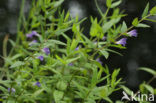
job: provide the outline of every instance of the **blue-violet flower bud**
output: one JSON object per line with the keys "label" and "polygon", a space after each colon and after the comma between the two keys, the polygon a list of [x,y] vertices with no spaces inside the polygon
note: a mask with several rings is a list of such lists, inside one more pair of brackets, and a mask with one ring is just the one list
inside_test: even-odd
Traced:
{"label": "blue-violet flower bud", "polygon": [[101,58],[97,58],[96,61],[100,63],[102,65],[103,64],[101,60],[99,59]]}
{"label": "blue-violet flower bud", "polygon": [[35,82],[37,83],[33,84],[39,87],[41,87],[41,83],[39,82]]}
{"label": "blue-violet flower bud", "polygon": [[127,38],[124,38],[120,39],[120,40],[116,42],[116,44],[120,44],[124,46],[126,45]]}
{"label": "blue-violet flower bud", "polygon": [[27,39],[28,38],[33,38],[33,36],[38,36],[39,34],[35,31],[30,32],[32,33],[26,34]]}
{"label": "blue-violet flower bud", "polygon": [[41,60],[39,61],[43,61],[45,59],[43,58],[45,57],[41,56],[36,57]]}
{"label": "blue-violet flower bud", "polygon": [[50,53],[50,49],[48,48],[43,48],[43,52],[47,54],[45,55],[49,55]]}
{"label": "blue-violet flower bud", "polygon": [[15,92],[17,91],[13,88],[8,88],[8,92],[16,93]]}
{"label": "blue-violet flower bud", "polygon": [[137,33],[138,34],[136,29],[132,30],[129,32],[127,34],[132,37],[132,36],[137,37]]}

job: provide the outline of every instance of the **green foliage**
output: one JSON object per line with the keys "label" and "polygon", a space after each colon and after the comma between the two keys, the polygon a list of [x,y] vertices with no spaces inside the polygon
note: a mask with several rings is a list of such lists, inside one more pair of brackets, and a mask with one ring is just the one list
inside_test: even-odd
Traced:
{"label": "green foliage", "polygon": [[149,4],[148,2],[143,12],[142,17],[142,18],[146,16],[147,16],[149,9]]}
{"label": "green foliage", "polygon": [[12,64],[10,68],[16,68],[21,66],[25,64],[24,62],[19,61],[15,62],[14,64]]}
{"label": "green foliage", "polygon": [[99,38],[102,38],[104,36],[102,28],[99,24],[98,22],[97,24],[97,19],[93,20],[93,18],[91,18],[92,24],[90,31],[90,35],[93,37],[95,37],[95,36]]}
{"label": "green foliage", "polygon": [[[5,54],[3,57],[5,61],[4,66],[0,70],[0,97],[2,97],[1,101],[5,103],[53,103],[51,102],[60,103],[95,103],[104,100],[110,103],[113,103],[111,96],[111,94],[122,88],[129,94],[131,90],[124,86],[120,86],[122,78],[118,77],[121,69],[114,69],[111,73],[108,67],[103,65],[100,60],[103,56],[106,61],[109,57],[111,52],[121,55],[121,54],[109,47],[124,49],[126,48],[116,42],[122,37],[129,37],[128,33],[134,26],[139,27],[149,27],[148,25],[140,23],[144,20],[147,20],[148,12],[149,5],[147,4],[142,16],[143,17],[140,21],[136,17],[132,23],[132,26],[128,28],[125,20],[121,25],[120,22],[125,15],[126,14],[122,14],[117,6],[121,3],[121,0],[116,1],[114,0],[107,0],[106,4],[108,8],[105,14],[101,11],[99,7],[98,9],[101,15],[101,20],[91,17],[91,25],[89,33],[90,37],[87,37],[83,32],[84,28],[80,26],[82,22],[86,20],[86,18],[79,21],[78,17],[74,18],[71,18],[70,13],[65,11],[61,9],[61,5],[64,0],[36,0],[38,1],[33,0],[32,3],[31,9],[27,18],[21,14],[18,26],[18,33],[16,42],[9,40],[12,46],[12,49],[8,55]],[[143,92],[148,91],[152,93],[156,91],[156,90],[149,85],[144,83],[140,87]],[[144,70],[154,75],[155,75],[155,71],[145,68],[140,69]],[[28,37],[34,29],[36,33],[32,38]],[[108,16],[107,15],[110,9],[112,10],[112,14]],[[153,16],[155,9],[155,7],[150,12]],[[70,35],[67,31],[73,31]],[[22,4],[22,9],[24,4],[24,0],[23,0]],[[120,100],[115,103],[122,103]],[[97,8],[99,6],[95,0]],[[38,40],[34,44],[33,40]],[[7,44],[3,46],[6,48]],[[43,50],[46,48],[49,50]]]}
{"label": "green foliage", "polygon": [[106,4],[108,8],[110,8],[112,3],[112,0],[106,0]]}
{"label": "green foliage", "polygon": [[143,67],[139,68],[139,69],[147,72],[153,75],[154,76],[156,76],[156,71],[153,70],[149,68]]}
{"label": "green foliage", "polygon": [[121,29],[122,34],[123,33],[127,31],[127,26],[125,22],[123,22]]}
{"label": "green foliage", "polygon": [[139,23],[138,18],[135,18],[132,23],[134,25],[132,26],[137,26]]}
{"label": "green foliage", "polygon": [[122,0],[119,0],[117,1],[113,3],[112,2],[111,8],[114,8],[118,6],[122,3]]}
{"label": "green foliage", "polygon": [[109,55],[109,53],[105,50],[100,50],[100,51],[105,58],[108,59]]}
{"label": "green foliage", "polygon": [[149,25],[140,23],[136,26],[139,27],[146,28],[151,27]]}
{"label": "green foliage", "polygon": [[150,14],[152,15],[156,15],[156,6],[154,7],[150,10]]}

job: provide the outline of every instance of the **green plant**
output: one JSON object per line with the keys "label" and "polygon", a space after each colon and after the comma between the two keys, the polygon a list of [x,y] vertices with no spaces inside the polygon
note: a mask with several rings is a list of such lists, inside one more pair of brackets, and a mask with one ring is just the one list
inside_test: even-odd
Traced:
{"label": "green plant", "polygon": [[[26,19],[21,10],[21,13],[19,21],[18,28],[17,40],[16,42],[9,40],[13,47],[9,54],[4,56],[5,63],[4,67],[0,68],[1,72],[0,83],[1,96],[4,103],[49,103],[53,102],[58,103],[100,103],[101,99],[107,101],[111,103],[113,102],[109,96],[121,88],[120,85],[122,79],[117,77],[121,69],[115,69],[111,74],[107,66],[103,66],[101,60],[100,62],[100,57],[108,58],[110,52],[121,54],[109,48],[114,47],[121,49],[125,49],[126,41],[128,37],[137,37],[137,30],[131,30],[135,27],[149,27],[148,25],[141,23],[144,20],[149,20],[148,17],[156,14],[155,11],[156,6],[149,12],[149,5],[147,5],[140,20],[137,18],[134,19],[131,26],[128,28],[125,20],[121,25],[120,22],[122,17],[127,16],[124,14],[122,14],[117,6],[121,3],[121,0],[117,1],[113,0],[107,0],[107,6],[108,8],[106,13],[102,13],[96,1],[95,2],[101,16],[101,20],[91,17],[90,37],[86,37],[80,25],[86,18],[85,18],[80,21],[76,18],[71,18],[70,13],[63,10],[61,10],[60,6],[64,0],[55,1],[47,0],[32,0],[32,7],[29,15]],[[112,15],[108,15],[109,9],[113,10]],[[104,82],[104,85],[97,86],[100,82]],[[73,34],[66,34],[70,29]],[[23,0],[22,5],[22,9],[24,5],[24,0]]]}

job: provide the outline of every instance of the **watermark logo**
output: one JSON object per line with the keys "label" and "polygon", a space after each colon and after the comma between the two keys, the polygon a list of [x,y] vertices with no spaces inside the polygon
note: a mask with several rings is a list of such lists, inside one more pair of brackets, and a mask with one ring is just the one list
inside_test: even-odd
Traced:
{"label": "watermark logo", "polygon": [[154,101],[154,94],[142,94],[139,92],[136,93],[132,92],[131,93],[130,97],[125,91],[121,92],[123,93],[123,98],[122,96],[121,101],[127,100],[128,101]]}
{"label": "watermark logo", "polygon": [[130,101],[130,99],[126,93],[127,92],[122,91],[124,92],[122,92],[124,96],[123,96],[121,100],[124,101],[122,100],[126,100]]}

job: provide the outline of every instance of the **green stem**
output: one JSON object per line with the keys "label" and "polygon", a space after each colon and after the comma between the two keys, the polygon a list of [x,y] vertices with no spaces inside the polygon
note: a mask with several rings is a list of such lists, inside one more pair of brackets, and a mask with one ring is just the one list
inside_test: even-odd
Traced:
{"label": "green stem", "polygon": [[[91,57],[93,57],[94,59],[94,57],[99,51],[100,50],[101,50],[107,47],[111,44],[111,43],[112,42],[108,43],[102,47],[97,49],[98,50],[94,53],[93,53]],[[119,34],[115,39],[115,41],[124,34],[128,32],[130,30],[136,26],[134,26],[133,25],[129,27],[126,31],[126,32]],[[140,23],[144,20],[150,16],[152,15],[150,14],[146,16],[140,20],[139,19],[139,23]]]}
{"label": "green stem", "polygon": [[6,35],[3,42],[3,57],[6,58],[7,56],[7,44],[9,36],[10,35]]}
{"label": "green stem", "polygon": [[23,90],[17,97],[15,101],[15,103],[16,103],[19,97],[21,96],[24,91],[24,88]]}
{"label": "green stem", "polygon": [[97,0],[94,0],[97,8],[101,16],[104,17],[104,16],[99,6],[98,5]]}
{"label": "green stem", "polygon": [[20,37],[20,32],[19,34],[22,23],[23,14],[24,8],[25,0],[22,0],[20,13],[19,16],[17,27],[17,36],[16,43],[19,43]]}
{"label": "green stem", "polygon": [[106,12],[105,13],[104,15],[103,13],[98,5],[97,0],[94,0],[97,8],[102,18],[100,21],[100,23],[105,20],[108,13],[110,9],[111,8],[107,8]]}
{"label": "green stem", "polygon": [[11,95],[12,91],[13,84],[11,84],[11,85],[8,98],[7,97],[6,103],[8,103],[8,101]]}
{"label": "green stem", "polygon": [[[122,36],[122,35],[126,33],[130,30],[136,26],[134,26],[133,25],[129,27],[125,32],[118,35],[115,39],[115,40]],[[138,25],[140,23],[150,16],[152,15],[150,14],[146,16],[145,17],[138,21]]]}

